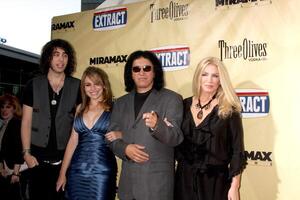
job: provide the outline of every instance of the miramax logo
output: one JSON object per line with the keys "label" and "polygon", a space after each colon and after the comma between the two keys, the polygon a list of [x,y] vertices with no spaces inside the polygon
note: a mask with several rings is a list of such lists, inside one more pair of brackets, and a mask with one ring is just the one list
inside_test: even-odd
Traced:
{"label": "miramax logo", "polygon": [[52,31],[65,30],[65,31],[71,29],[75,29],[75,21],[65,21],[67,22],[63,22],[52,24],[51,29]]}
{"label": "miramax logo", "polygon": [[258,6],[262,6],[270,4],[272,4],[272,0],[215,0],[215,3],[216,9],[223,9],[238,8],[249,7]]}
{"label": "miramax logo", "polygon": [[116,64],[126,62],[127,56],[128,55],[112,55],[108,56],[93,57],[92,56],[89,60],[90,65],[95,65],[112,64]]}
{"label": "miramax logo", "polygon": [[272,157],[271,157],[273,152],[263,151],[257,151],[251,150],[253,151],[245,151],[245,156],[247,160],[247,163],[250,165],[262,166],[271,167],[272,165]]}

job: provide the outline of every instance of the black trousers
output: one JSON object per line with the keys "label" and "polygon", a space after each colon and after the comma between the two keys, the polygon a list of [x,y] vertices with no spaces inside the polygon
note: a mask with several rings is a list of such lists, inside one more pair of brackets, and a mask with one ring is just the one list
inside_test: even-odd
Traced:
{"label": "black trousers", "polygon": [[0,174],[0,199],[3,200],[20,200],[22,199],[21,194],[20,186],[20,182],[19,182],[12,184],[10,183],[11,179],[11,176],[6,177],[2,177]]}
{"label": "black trousers", "polygon": [[61,192],[56,192],[56,183],[59,173],[60,167],[61,169],[61,164],[57,165],[53,165],[45,163],[41,161],[40,161],[38,166],[35,167],[30,169],[29,173],[29,192],[30,200],[65,200],[64,193],[65,192],[59,191]]}

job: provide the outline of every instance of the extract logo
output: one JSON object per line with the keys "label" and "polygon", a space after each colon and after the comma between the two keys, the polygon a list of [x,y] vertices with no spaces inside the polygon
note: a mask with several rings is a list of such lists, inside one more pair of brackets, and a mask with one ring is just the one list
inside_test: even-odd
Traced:
{"label": "extract logo", "polygon": [[269,114],[270,104],[270,100],[268,92],[266,90],[254,89],[235,89],[236,93],[239,98],[240,101],[242,106],[242,114],[243,118],[247,118],[264,117],[268,115]]}
{"label": "extract logo", "polygon": [[156,54],[162,65],[164,71],[172,71],[184,69],[189,67],[190,61],[190,51],[189,47],[180,45],[177,45],[173,46],[169,46],[152,49],[151,51]]}
{"label": "extract logo", "polygon": [[96,12],[94,13],[93,22],[93,29],[96,31],[101,31],[117,29],[122,27],[126,26],[127,22],[127,8],[123,7],[119,7],[121,8],[117,8]]}

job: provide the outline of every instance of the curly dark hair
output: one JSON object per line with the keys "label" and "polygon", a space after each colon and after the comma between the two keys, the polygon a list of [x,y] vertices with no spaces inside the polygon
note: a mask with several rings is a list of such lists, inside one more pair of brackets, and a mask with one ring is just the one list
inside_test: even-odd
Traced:
{"label": "curly dark hair", "polygon": [[133,63],[136,59],[141,58],[141,57],[149,60],[152,64],[154,68],[154,72],[155,76],[153,82],[153,87],[157,90],[159,90],[164,87],[165,84],[164,79],[164,75],[161,63],[160,61],[154,53],[150,51],[145,51],[139,50],[130,54],[125,65],[124,74],[125,87],[125,91],[129,92],[133,90],[135,88],[135,84],[133,79],[132,76],[132,67]]}
{"label": "curly dark hair", "polygon": [[46,43],[42,49],[40,61],[40,67],[43,74],[47,74],[49,69],[51,65],[51,61],[53,57],[53,52],[55,49],[56,48],[61,48],[65,51],[68,56],[68,62],[65,71],[64,71],[66,75],[70,75],[75,71],[76,65],[76,54],[74,49],[70,43],[65,40],[61,39],[54,39]]}

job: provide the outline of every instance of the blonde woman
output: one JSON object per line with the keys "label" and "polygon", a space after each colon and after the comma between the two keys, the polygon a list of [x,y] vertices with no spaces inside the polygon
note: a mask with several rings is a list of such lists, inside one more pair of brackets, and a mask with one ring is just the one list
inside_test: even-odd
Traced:
{"label": "blonde woman", "polygon": [[239,191],[241,174],[245,166],[244,153],[243,130],[240,112],[241,112],[241,106],[239,100],[234,91],[227,71],[223,63],[218,58],[208,57],[199,62],[194,75],[192,87],[193,91],[193,96],[184,100],[184,114],[182,128],[184,135],[184,142],[176,148],[176,158],[178,162],[175,183],[175,200],[239,200]]}

